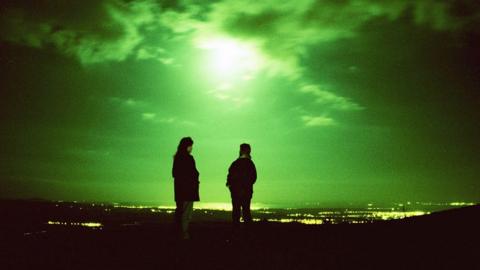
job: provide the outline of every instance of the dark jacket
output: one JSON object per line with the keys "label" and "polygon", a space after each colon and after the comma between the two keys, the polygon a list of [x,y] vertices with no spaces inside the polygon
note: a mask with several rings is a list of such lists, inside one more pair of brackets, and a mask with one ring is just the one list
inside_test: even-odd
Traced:
{"label": "dark jacket", "polygon": [[227,184],[231,191],[240,190],[248,191],[249,192],[253,192],[253,185],[256,181],[257,175],[255,166],[253,162],[250,158],[239,158],[233,162],[229,168],[228,173],[227,180]]}
{"label": "dark jacket", "polygon": [[172,170],[172,174],[174,178],[174,183],[175,201],[199,201],[199,172],[197,171],[194,158],[189,154],[185,154],[181,155],[177,155],[174,157],[174,161]]}

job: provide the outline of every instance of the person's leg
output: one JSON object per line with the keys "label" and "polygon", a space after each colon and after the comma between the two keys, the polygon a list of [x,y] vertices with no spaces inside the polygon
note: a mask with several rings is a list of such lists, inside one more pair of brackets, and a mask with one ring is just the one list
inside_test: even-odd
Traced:
{"label": "person's leg", "polygon": [[176,201],[176,206],[174,218],[175,227],[180,230],[182,217],[183,211],[183,201]]}
{"label": "person's leg", "polygon": [[242,215],[244,222],[250,224],[252,221],[251,213],[250,208],[251,198],[252,197],[247,194],[242,199],[241,205],[242,209]]}
{"label": "person's leg", "polygon": [[183,203],[183,210],[181,220],[182,218],[181,226],[182,228],[183,238],[189,238],[188,227],[189,229],[189,222],[190,222],[193,210],[193,201],[186,201],[184,202]]}
{"label": "person's leg", "polygon": [[234,226],[238,226],[240,224],[241,208],[241,204],[237,194],[236,193],[232,191],[231,193],[232,201],[232,221]]}

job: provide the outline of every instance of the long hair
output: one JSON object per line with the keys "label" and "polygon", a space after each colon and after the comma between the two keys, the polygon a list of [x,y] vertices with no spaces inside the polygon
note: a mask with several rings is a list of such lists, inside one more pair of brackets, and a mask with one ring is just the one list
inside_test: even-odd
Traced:
{"label": "long hair", "polygon": [[248,156],[248,158],[252,159],[251,158],[251,154],[250,156],[251,150],[251,149],[250,145],[246,143],[242,143],[240,146],[240,156],[244,154]]}
{"label": "long hair", "polygon": [[185,137],[181,139],[177,148],[177,152],[176,152],[174,157],[176,157],[182,155],[188,155],[187,147],[188,149],[188,147],[193,145],[193,141],[191,137]]}

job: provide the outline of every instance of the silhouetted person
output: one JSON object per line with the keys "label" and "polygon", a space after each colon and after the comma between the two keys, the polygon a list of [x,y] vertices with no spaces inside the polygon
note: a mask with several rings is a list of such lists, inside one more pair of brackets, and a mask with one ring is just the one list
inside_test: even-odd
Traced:
{"label": "silhouetted person", "polygon": [[226,185],[229,187],[231,193],[232,203],[232,216],[233,224],[236,228],[240,223],[240,217],[242,213],[244,223],[250,224],[252,220],[250,209],[250,205],[253,192],[253,185],[256,181],[257,175],[255,166],[250,155],[251,149],[249,144],[244,143],[240,145],[240,156],[229,167]]}
{"label": "silhouetted person", "polygon": [[175,218],[176,227],[181,231],[183,239],[190,239],[188,228],[193,210],[193,201],[199,201],[199,173],[196,168],[195,161],[191,153],[193,145],[193,141],[189,136],[181,139],[174,157],[172,172],[174,179],[174,188],[176,205]]}

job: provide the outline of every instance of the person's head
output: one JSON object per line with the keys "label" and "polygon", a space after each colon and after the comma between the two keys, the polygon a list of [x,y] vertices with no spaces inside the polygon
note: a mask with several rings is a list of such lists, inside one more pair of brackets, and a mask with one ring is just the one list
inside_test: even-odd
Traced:
{"label": "person's head", "polygon": [[251,151],[251,149],[250,145],[246,143],[242,143],[240,146],[240,156],[251,157],[250,155]]}
{"label": "person's head", "polygon": [[193,140],[189,137],[185,137],[181,139],[177,148],[176,156],[177,155],[187,154],[191,153],[193,145]]}

